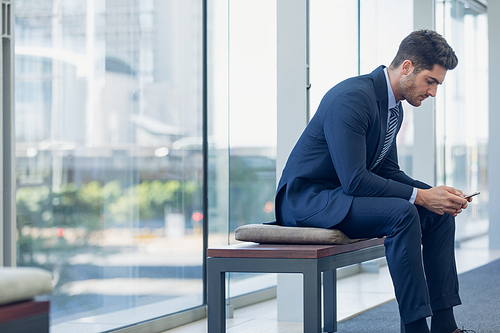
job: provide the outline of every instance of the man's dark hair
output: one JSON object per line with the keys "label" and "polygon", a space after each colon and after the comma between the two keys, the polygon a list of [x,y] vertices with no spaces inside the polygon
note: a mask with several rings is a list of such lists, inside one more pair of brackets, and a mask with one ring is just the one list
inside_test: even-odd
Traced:
{"label": "man's dark hair", "polygon": [[417,73],[423,70],[432,70],[434,65],[438,64],[448,70],[454,69],[458,63],[458,59],[453,50],[444,38],[436,32],[431,30],[421,29],[423,30],[414,31],[403,40],[400,45],[397,53],[390,66],[392,68],[396,68],[402,64],[405,60],[410,60],[415,68],[413,73]]}

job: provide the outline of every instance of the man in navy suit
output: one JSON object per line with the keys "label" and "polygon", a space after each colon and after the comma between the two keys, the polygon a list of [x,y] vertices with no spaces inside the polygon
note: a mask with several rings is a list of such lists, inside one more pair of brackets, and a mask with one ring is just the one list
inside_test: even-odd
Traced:
{"label": "man in navy suit", "polygon": [[[276,216],[278,224],[288,226],[306,226],[339,229],[352,238],[385,237],[386,257],[393,282],[401,316],[407,333],[451,333],[460,332],[454,318],[453,307],[461,303],[458,293],[458,282],[454,254],[455,218],[472,199],[465,199],[462,191],[446,186],[432,187],[410,177],[400,170],[397,157],[396,136],[403,119],[403,112],[400,101],[405,100],[416,108],[429,96],[434,97],[448,70],[454,69],[459,64],[455,53],[442,36],[431,30],[420,30],[412,33],[402,41],[396,56],[388,68],[381,66],[369,74],[344,80],[326,93],[315,114],[292,150],[281,177],[276,194]],[[432,316],[430,332],[426,322],[427,316]]]}

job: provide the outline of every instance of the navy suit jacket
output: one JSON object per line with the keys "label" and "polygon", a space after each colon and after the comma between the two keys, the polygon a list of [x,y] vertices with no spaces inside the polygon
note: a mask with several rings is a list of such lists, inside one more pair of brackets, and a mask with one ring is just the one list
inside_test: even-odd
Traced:
{"label": "navy suit jacket", "polygon": [[[414,180],[401,171],[398,164],[396,143],[395,139],[384,159],[374,169],[373,167],[382,150],[387,128],[388,106],[388,90],[382,65],[369,74],[348,79],[340,83],[327,92],[320,104],[317,111],[297,142],[288,159],[277,188],[276,199],[276,214],[278,224],[290,226],[309,226],[330,228],[342,221],[348,212],[354,197],[395,197],[409,200],[414,188],[430,188],[427,184]],[[401,109],[396,135],[401,126],[403,113]]]}

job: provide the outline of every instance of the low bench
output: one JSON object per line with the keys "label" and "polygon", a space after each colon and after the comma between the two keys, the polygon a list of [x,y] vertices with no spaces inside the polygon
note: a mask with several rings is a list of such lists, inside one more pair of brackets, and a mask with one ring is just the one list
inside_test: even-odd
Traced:
{"label": "low bench", "polygon": [[[265,243],[247,242],[252,237],[259,239],[267,227],[257,226],[251,228],[258,228],[248,237],[241,237],[245,242],[233,245],[215,248],[208,248],[207,253],[207,277],[208,333],[221,333],[226,331],[225,298],[225,273],[230,272],[263,273],[303,273],[303,316],[304,333],[335,332],[337,328],[336,293],[336,269],[385,256],[384,239],[351,240],[338,231],[315,228],[309,228],[311,233],[317,233],[323,239],[327,234],[331,242],[339,242],[343,244],[317,244],[317,237],[310,237],[306,228],[273,227],[272,233],[277,229],[279,235],[264,239]],[[323,303],[324,325],[323,330],[321,323],[321,277],[323,273]],[[273,244],[273,239],[279,240],[281,244]],[[283,244],[288,238],[294,241]],[[282,233],[280,228],[287,228]],[[321,243],[329,240],[322,239]],[[335,239],[331,240],[333,234]]]}

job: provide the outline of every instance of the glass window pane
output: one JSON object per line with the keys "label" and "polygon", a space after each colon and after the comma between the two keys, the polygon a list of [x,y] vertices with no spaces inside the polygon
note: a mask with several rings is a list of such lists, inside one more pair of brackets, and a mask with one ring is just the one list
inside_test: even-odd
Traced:
{"label": "glass window pane", "polygon": [[228,245],[229,209],[229,90],[229,1],[225,0],[209,1],[208,11],[209,15],[207,25],[209,34],[208,39],[208,85],[208,102],[209,168],[208,190],[209,194],[209,234],[208,247]]}
{"label": "glass window pane", "polygon": [[310,116],[313,116],[325,93],[336,84],[347,78],[358,75],[358,6],[357,1],[347,0],[310,0],[309,5],[309,46],[310,78],[311,86],[309,90],[310,96]]}
{"label": "glass window pane", "polygon": [[202,195],[202,0],[122,0],[90,1],[16,0],[16,129],[18,266],[40,266],[54,273],[56,285],[51,297],[51,332],[68,332],[83,322],[88,323],[88,332],[97,332],[135,323],[201,305],[203,288]]}
{"label": "glass window pane", "polygon": [[481,190],[481,195],[475,198],[473,202],[457,218],[457,240],[488,232],[488,222],[487,156],[488,134],[488,39],[487,14],[475,12],[461,1],[447,1],[436,3],[436,21],[437,31],[441,33],[453,47],[459,59],[458,67],[448,73],[444,87],[444,93],[437,96],[436,123],[437,147],[437,177],[440,183],[455,187],[467,193]]}
{"label": "glass window pane", "polygon": [[[276,1],[262,0],[256,1],[234,0],[210,1],[209,12],[209,83],[209,133],[210,137],[209,190],[210,226],[209,247],[235,242],[234,231],[237,227],[245,224],[269,222],[274,220],[274,198],[276,187],[276,83]],[[232,297],[275,284],[275,276],[238,274],[231,273],[228,296]]]}
{"label": "glass window pane", "polygon": [[262,0],[249,2],[244,0],[230,0],[229,41],[229,98],[230,196],[229,200],[230,232],[242,224],[269,222],[274,220],[274,198],[276,187],[276,120],[277,116],[276,85],[276,1]]}
{"label": "glass window pane", "polygon": [[[360,0],[360,52],[361,62],[360,66],[361,74],[369,73],[379,66],[384,65],[388,67],[391,63],[398,50],[399,45],[404,38],[413,31],[413,1],[406,0],[402,1],[398,0],[381,0],[377,1],[365,0]],[[403,101],[404,121],[397,138],[398,150],[398,158],[400,167],[407,175],[412,176],[413,123],[413,107],[405,101]],[[400,14],[405,12],[405,16]]]}
{"label": "glass window pane", "polygon": [[[369,73],[377,67],[381,65],[389,66],[398,51],[399,45],[404,38],[413,31],[413,1],[406,0],[402,1],[398,0],[360,0],[360,74],[364,74]],[[404,122],[397,136],[398,154],[399,164],[402,170],[411,177],[412,175],[412,152],[414,136],[413,114],[414,108],[407,102],[403,100]],[[405,16],[400,14],[405,12]]]}
{"label": "glass window pane", "polygon": [[[360,1],[358,6],[358,2],[345,0],[311,0],[310,5],[309,23],[310,29],[310,112],[312,117],[324,94],[333,86],[343,80],[357,75],[369,73],[381,65],[389,66],[396,53],[402,39],[413,30],[413,21],[399,15],[400,12],[413,13],[413,2],[396,0],[386,1]],[[400,167],[411,177],[412,172],[413,122],[413,108],[406,101],[403,106],[405,113],[405,121],[398,135],[398,150]],[[387,17],[396,18],[388,21]],[[396,24],[398,29],[393,29]]]}

